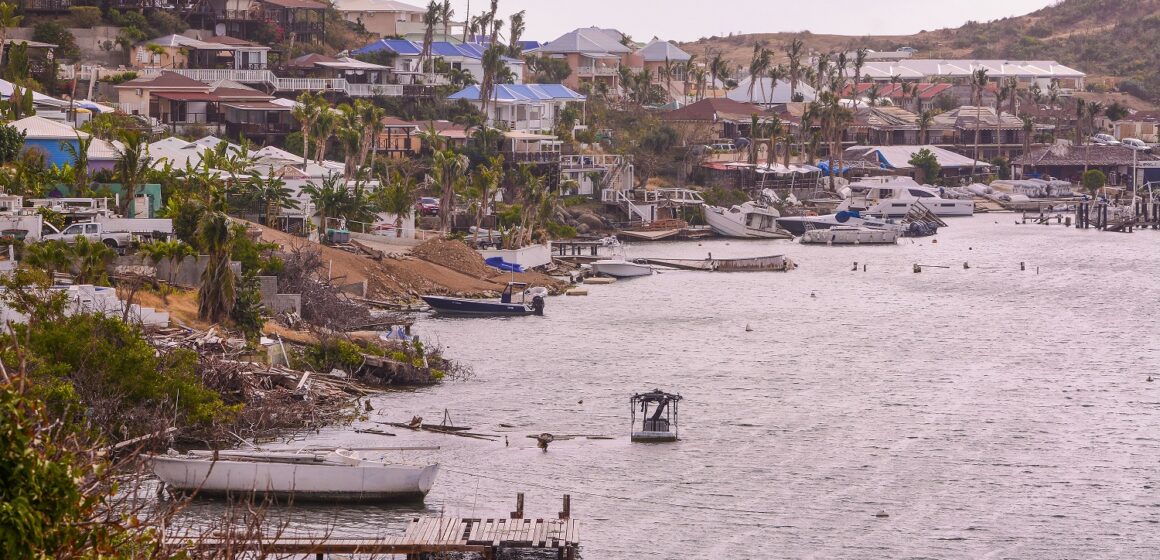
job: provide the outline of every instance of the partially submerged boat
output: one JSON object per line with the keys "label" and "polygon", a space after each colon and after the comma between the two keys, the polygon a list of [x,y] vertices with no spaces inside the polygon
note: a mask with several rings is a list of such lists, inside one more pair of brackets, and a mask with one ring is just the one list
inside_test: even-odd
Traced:
{"label": "partially submerged boat", "polygon": [[[499,301],[432,295],[420,296],[436,313],[450,315],[500,316],[543,315],[545,299],[549,292],[543,287],[528,288],[528,284],[521,282],[509,282],[502,293]],[[519,301],[513,301],[515,293],[519,293]]]}
{"label": "partially submerged boat", "polygon": [[939,217],[970,216],[974,214],[974,200],[944,198],[938,189],[920,184],[908,177],[890,177],[884,178],[866,179],[849,184],[849,194],[844,202],[838,206],[838,210],[851,210],[866,214],[888,218],[900,218],[912,213],[913,207],[917,206]]}
{"label": "partially submerged boat", "polygon": [[895,244],[900,234],[899,228],[875,228],[860,226],[838,226],[830,228],[806,231],[799,241],[806,244],[846,245],[877,244]]}
{"label": "partially submerged boat", "polygon": [[714,206],[704,206],[704,212],[705,220],[714,232],[721,236],[733,238],[762,239],[789,239],[793,237],[790,233],[779,227],[777,221],[780,215],[776,209],[761,202],[749,201],[739,205],[735,205],[729,208]]}
{"label": "partially submerged boat", "polygon": [[[632,428],[630,436],[631,441],[648,443],[671,442],[678,440],[678,404],[682,397],[678,394],[667,393],[655,388],[652,392],[634,394],[630,398],[630,406],[632,417],[631,424]],[[642,418],[639,430],[637,424],[637,415],[638,409]]]}
{"label": "partially submerged boat", "polygon": [[172,451],[168,455],[154,455],[150,457],[153,471],[172,491],[210,496],[261,494],[307,501],[378,502],[420,500],[431,490],[439,468],[438,464],[412,465],[365,459],[352,450],[336,449],[322,452],[192,451],[182,456]]}
{"label": "partially submerged boat", "polygon": [[777,221],[779,226],[795,236],[802,236],[809,230],[817,230],[840,226],[869,227],[886,228],[892,225],[883,219],[870,216],[866,216],[855,210],[844,210],[833,214],[823,215],[805,215],[780,217]]}
{"label": "partially submerged boat", "polygon": [[615,236],[605,239],[606,245],[612,248],[612,257],[591,262],[590,267],[594,274],[622,278],[645,276],[653,274],[654,270],[650,265],[629,260],[623,247]]}

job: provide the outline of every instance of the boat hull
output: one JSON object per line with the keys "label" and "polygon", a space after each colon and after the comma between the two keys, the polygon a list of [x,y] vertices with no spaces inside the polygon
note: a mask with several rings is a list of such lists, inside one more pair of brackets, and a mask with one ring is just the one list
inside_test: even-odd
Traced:
{"label": "boat hull", "polygon": [[630,438],[632,442],[647,443],[659,443],[674,442],[678,440],[676,433],[669,431],[633,431]]}
{"label": "boat hull", "polygon": [[261,494],[307,501],[377,502],[422,500],[432,487],[438,471],[438,464],[423,466],[393,465],[353,466],[330,464],[295,464],[224,460],[214,461],[207,459],[157,456],[152,458],[153,472],[173,490],[178,492],[214,496],[242,494]]}
{"label": "boat hull", "polygon": [[[950,200],[944,199],[936,202],[920,200],[923,206],[937,217],[965,217],[974,215],[974,202],[965,200]],[[865,212],[869,214],[886,218],[901,218],[908,215],[915,201],[884,200],[876,204],[871,205]]]}
{"label": "boat hull", "polygon": [[530,315],[534,313],[533,307],[529,304],[507,303],[440,296],[422,296],[423,300],[435,311],[440,314],[453,315],[502,316],[515,316]]}
{"label": "boat hull", "polygon": [[801,243],[806,244],[845,245],[877,244],[895,244],[899,236],[899,231],[892,229],[852,228],[848,227],[834,227],[826,229],[807,231],[801,238]]}
{"label": "boat hull", "polygon": [[[756,228],[748,226],[745,222],[733,219],[726,214],[729,210],[718,207],[706,207],[704,214],[707,223],[714,232],[721,236],[733,238],[750,239],[787,239],[792,238],[792,234],[782,229],[777,227],[776,216],[768,216],[771,226],[764,228]],[[745,219],[745,213],[738,212],[738,218]]]}
{"label": "boat hull", "polygon": [[604,260],[591,263],[593,273],[619,278],[646,276],[653,274],[653,270],[651,266],[625,261],[616,261]]}

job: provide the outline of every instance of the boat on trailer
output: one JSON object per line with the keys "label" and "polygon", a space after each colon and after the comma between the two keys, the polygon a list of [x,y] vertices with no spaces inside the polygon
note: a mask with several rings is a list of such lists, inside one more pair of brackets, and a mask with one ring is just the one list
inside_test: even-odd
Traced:
{"label": "boat on trailer", "polygon": [[[431,295],[420,296],[437,314],[477,316],[504,316],[543,315],[545,299],[548,293],[547,289],[542,287],[528,288],[528,284],[521,282],[509,282],[502,293],[499,301]],[[518,291],[520,298],[518,302],[512,300]]]}
{"label": "boat on trailer", "polygon": [[[634,394],[630,398],[630,407],[632,416],[630,438],[634,442],[654,443],[673,442],[678,440],[678,404],[682,397],[678,394],[669,393],[656,389],[650,392]],[[638,409],[643,420],[638,428],[637,419]]]}
{"label": "boat on trailer", "polygon": [[353,450],[335,449],[318,452],[214,451],[192,451],[183,456],[172,450],[170,454],[149,456],[153,472],[173,491],[179,493],[217,496],[261,494],[307,501],[380,502],[422,500],[432,487],[439,468],[439,464],[413,465],[366,459]]}

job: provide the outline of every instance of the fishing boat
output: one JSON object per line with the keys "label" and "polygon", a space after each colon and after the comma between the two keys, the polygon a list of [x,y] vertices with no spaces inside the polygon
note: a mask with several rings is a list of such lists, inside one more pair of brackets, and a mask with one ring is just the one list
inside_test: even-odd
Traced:
{"label": "fishing boat", "polygon": [[893,228],[882,229],[860,226],[836,226],[831,228],[807,231],[801,236],[800,243],[807,244],[845,245],[877,244],[895,244],[900,234],[899,229]]}
{"label": "fishing boat", "polygon": [[779,226],[795,236],[801,236],[810,230],[826,229],[837,226],[872,227],[886,229],[893,225],[882,219],[864,215],[855,210],[844,210],[839,212],[826,215],[805,215],[780,217],[777,221]]}
{"label": "fishing boat", "polygon": [[[543,315],[545,299],[548,293],[547,289],[542,287],[527,288],[528,284],[520,282],[509,282],[502,293],[499,301],[432,295],[422,295],[422,299],[438,314],[453,315],[502,316]],[[518,302],[512,300],[517,292],[520,296]]]}
{"label": "fishing boat", "polygon": [[411,465],[366,459],[353,450],[336,449],[316,452],[208,451],[192,451],[182,456],[171,450],[169,455],[150,456],[153,472],[175,492],[203,495],[263,494],[309,501],[375,502],[421,500],[431,489],[439,468],[439,464]]}
{"label": "fishing boat", "polygon": [[794,236],[778,226],[777,219],[781,216],[776,209],[760,202],[749,201],[739,205],[735,205],[729,208],[705,205],[704,217],[707,223],[714,232],[721,236],[733,238],[762,239],[789,239]]}
{"label": "fishing boat", "polygon": [[[682,397],[678,394],[667,393],[655,388],[652,392],[634,394],[630,398],[630,408],[632,417],[630,437],[631,441],[648,443],[671,442],[678,440],[678,404]],[[637,419],[638,410],[643,419],[638,430]]]}
{"label": "fishing boat", "polygon": [[647,264],[634,262],[628,259],[625,250],[618,240],[613,236],[603,240],[606,246],[610,246],[613,254],[610,258],[598,260],[589,264],[594,274],[620,278],[647,276],[653,274],[653,267]]}

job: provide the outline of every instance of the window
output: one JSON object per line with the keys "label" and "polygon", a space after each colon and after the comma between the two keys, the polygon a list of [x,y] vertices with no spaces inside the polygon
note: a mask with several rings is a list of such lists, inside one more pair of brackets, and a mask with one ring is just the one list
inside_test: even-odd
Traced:
{"label": "window", "polygon": [[935,195],[926,191],[917,189],[908,189],[911,195],[919,198],[923,198],[934,197]]}
{"label": "window", "polygon": [[97,224],[85,224],[85,234],[98,234],[98,228]]}

